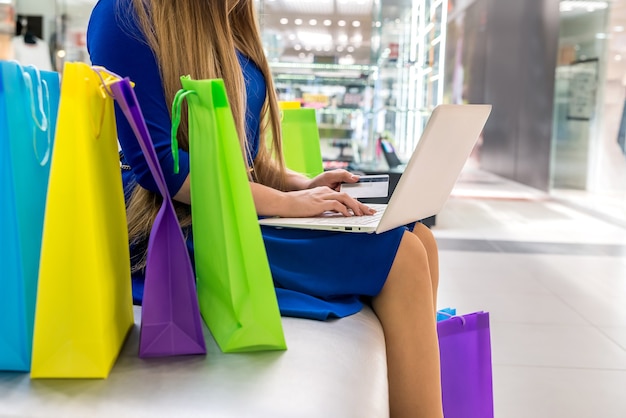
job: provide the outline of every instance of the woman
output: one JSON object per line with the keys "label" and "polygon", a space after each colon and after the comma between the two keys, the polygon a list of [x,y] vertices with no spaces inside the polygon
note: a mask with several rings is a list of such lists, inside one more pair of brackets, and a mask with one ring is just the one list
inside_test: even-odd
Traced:
{"label": "woman", "polygon": [[[354,182],[359,178],[343,170],[329,171],[311,179],[286,169],[281,159],[271,158],[272,150],[281,155],[278,105],[268,64],[264,55],[253,0],[100,0],[93,10],[87,34],[88,47],[92,63],[132,79],[172,196],[176,202],[182,227],[189,229],[190,213],[189,162],[187,129],[184,121],[179,130],[180,174],[173,174],[170,144],[170,109],[174,94],[181,88],[179,76],[188,74],[194,79],[223,78],[225,83],[245,160],[250,170],[250,185],[257,213],[270,216],[313,216],[332,209],[347,216],[366,216],[373,213],[368,207],[336,190],[341,182]],[[435,318],[438,277],[438,259],[436,243],[429,229],[417,223],[412,231],[402,227],[380,235],[261,228],[282,314],[319,319],[345,316],[358,312],[362,307],[361,296],[369,297],[385,333],[387,349],[390,407],[392,417],[441,417],[439,357]],[[136,299],[140,299],[142,288],[141,268],[145,262],[145,243],[160,203],[155,185],[131,129],[117,108],[118,137],[123,150],[123,165],[131,245],[135,254],[133,288]],[[264,141],[265,137],[272,138],[271,148]]]}

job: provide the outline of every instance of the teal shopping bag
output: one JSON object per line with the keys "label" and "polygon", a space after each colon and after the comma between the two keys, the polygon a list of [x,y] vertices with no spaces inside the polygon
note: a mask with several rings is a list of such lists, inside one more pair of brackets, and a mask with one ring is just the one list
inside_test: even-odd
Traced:
{"label": "teal shopping bag", "polygon": [[0,103],[2,171],[1,187],[2,200],[0,212],[0,240],[2,244],[0,259],[4,273],[0,282],[0,370],[29,371],[30,365],[35,305],[44,215],[52,149],[60,92],[60,79],[58,73],[40,71],[34,67],[22,67],[18,62],[0,62]]}

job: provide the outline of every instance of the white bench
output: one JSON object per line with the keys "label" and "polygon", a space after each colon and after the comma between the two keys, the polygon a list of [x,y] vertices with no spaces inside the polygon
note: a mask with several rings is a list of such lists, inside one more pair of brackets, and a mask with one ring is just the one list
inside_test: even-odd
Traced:
{"label": "white bench", "polygon": [[325,322],[293,318],[282,318],[288,351],[235,354],[223,354],[205,327],[207,355],[144,360],[137,357],[140,314],[140,308],[135,307],[136,322],[108,379],[102,380],[31,380],[28,374],[0,372],[0,417],[134,417],[191,417],[240,418],[244,417],[301,418],[388,418],[388,392],[384,338],[380,323],[370,307],[351,317]]}

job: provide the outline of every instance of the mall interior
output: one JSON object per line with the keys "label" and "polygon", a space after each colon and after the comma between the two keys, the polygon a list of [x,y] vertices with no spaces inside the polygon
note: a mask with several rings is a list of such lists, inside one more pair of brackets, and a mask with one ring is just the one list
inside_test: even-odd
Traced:
{"label": "mall interior", "polygon": [[[381,147],[381,139],[392,146],[400,161],[408,160],[432,111],[438,104],[491,104],[494,109],[448,200],[430,225],[440,248],[439,308],[452,307],[463,313],[486,311],[490,313],[495,416],[507,418],[626,418],[626,70],[626,0],[257,0],[262,36],[280,100],[301,102],[302,106],[315,108],[325,169],[339,167],[360,171],[394,171]],[[0,0],[15,7],[18,24],[12,42],[32,33],[41,47],[36,64],[62,72],[64,62],[89,61],[85,39],[88,20],[96,0]]]}

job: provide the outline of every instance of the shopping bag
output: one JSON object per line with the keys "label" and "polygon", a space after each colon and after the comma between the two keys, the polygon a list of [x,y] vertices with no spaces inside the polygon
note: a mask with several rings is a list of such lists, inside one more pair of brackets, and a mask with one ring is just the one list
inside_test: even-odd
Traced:
{"label": "shopping bag", "polygon": [[456,316],[456,309],[454,308],[446,307],[448,308],[443,308],[437,311],[436,316],[436,318],[437,322],[451,318],[452,316]]}
{"label": "shopping bag", "polygon": [[122,79],[110,84],[112,94],[135,133],[152,174],[163,198],[163,202],[152,227],[147,250],[144,291],[142,304],[141,327],[139,346],[139,357],[170,356],[192,354],[205,354],[206,350],[196,292],[195,278],[185,240],[180,227],[161,167],[138,102],[129,80]]}
{"label": "shopping bag", "polygon": [[34,333],[31,378],[106,378],[115,362],[127,334],[133,324],[129,251],[124,199],[120,169],[113,104],[113,100],[106,92],[99,74],[86,64],[68,62],[64,67],[56,135],[51,165],[43,234]]}
{"label": "shopping bag", "polygon": [[282,147],[285,164],[289,169],[306,175],[311,178],[323,172],[323,165],[321,152],[319,131],[317,123],[315,109],[311,108],[283,108],[281,112]]}
{"label": "shopping bag", "polygon": [[231,352],[286,349],[284,336],[274,287],[234,122],[222,80],[192,80],[188,75],[181,78],[183,89],[179,91],[173,105],[173,152],[178,149],[175,139],[182,99],[187,98],[189,115],[192,226],[198,297],[202,316],[222,351]]}
{"label": "shopping bag", "polygon": [[19,63],[3,61],[0,65],[0,96],[1,140],[2,176],[1,185],[2,195],[0,214],[0,240],[2,247],[0,254],[0,262],[4,269],[3,279],[0,283],[0,370],[25,371],[30,370],[34,318],[43,221],[50,164],[49,157],[51,152],[59,100],[59,74],[54,72],[40,71],[34,67],[22,67]]}
{"label": "shopping bag", "polygon": [[442,394],[444,414],[445,418],[490,418],[494,417],[493,406],[492,371],[489,312],[476,312],[470,314],[455,316],[437,323],[440,353]]}

